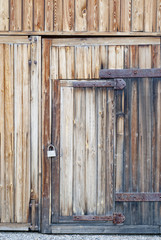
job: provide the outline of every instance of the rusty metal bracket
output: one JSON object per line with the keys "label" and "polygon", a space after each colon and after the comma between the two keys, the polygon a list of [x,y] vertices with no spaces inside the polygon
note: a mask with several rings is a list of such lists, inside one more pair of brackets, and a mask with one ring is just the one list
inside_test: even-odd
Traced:
{"label": "rusty metal bracket", "polygon": [[121,213],[113,213],[113,215],[111,216],[95,216],[91,215],[77,216],[73,216],[73,220],[76,221],[112,221],[114,225],[115,224],[120,224],[124,222],[125,220],[125,216]]}
{"label": "rusty metal bracket", "polygon": [[161,200],[161,193],[116,193],[115,196],[115,201],[120,202],[160,202]]}
{"label": "rusty metal bracket", "polygon": [[153,68],[151,69],[101,69],[99,73],[99,77],[102,79],[117,78],[150,78],[161,77],[161,68]]}

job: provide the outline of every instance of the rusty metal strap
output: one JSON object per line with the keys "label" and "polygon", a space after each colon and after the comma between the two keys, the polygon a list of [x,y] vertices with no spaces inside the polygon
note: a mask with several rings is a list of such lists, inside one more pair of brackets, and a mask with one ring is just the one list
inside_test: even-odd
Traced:
{"label": "rusty metal strap", "polygon": [[153,78],[157,77],[157,78],[161,77],[161,68],[154,68],[152,69],[101,69],[99,73],[99,77],[103,79],[116,78]]}
{"label": "rusty metal strap", "polygon": [[95,216],[91,215],[77,216],[73,216],[73,220],[76,221],[111,221],[115,224],[119,224],[124,222],[125,220],[125,216],[123,214],[119,213],[114,213],[113,215],[109,216]]}
{"label": "rusty metal strap", "polygon": [[115,196],[115,201],[120,202],[160,202],[161,200],[161,193],[116,193]]}

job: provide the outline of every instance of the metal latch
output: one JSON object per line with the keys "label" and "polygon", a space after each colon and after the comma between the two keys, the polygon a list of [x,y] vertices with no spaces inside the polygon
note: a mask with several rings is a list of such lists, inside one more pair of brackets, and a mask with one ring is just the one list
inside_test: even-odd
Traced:
{"label": "metal latch", "polygon": [[55,157],[56,157],[56,150],[54,146],[55,145],[50,144],[47,149],[47,156],[48,158]]}

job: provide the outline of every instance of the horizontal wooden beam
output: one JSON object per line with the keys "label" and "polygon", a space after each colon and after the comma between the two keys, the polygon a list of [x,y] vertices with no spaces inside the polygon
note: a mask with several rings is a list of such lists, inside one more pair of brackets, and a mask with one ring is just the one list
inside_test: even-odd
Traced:
{"label": "horizontal wooden beam", "polygon": [[148,78],[146,77],[150,78],[161,77],[161,68],[154,68],[152,69],[101,69],[99,73],[100,78],[104,79],[115,78]]}
{"label": "horizontal wooden beam", "polygon": [[94,80],[96,81],[90,80],[86,80],[88,81],[82,80],[78,81],[66,80],[60,80],[61,86],[66,87],[83,88],[113,88],[117,90],[121,90],[125,88],[126,84],[126,82],[122,79],[116,79],[112,80]]}
{"label": "horizontal wooden beam", "polygon": [[161,193],[116,193],[115,196],[115,201],[120,202],[160,202],[161,200]]}
{"label": "horizontal wooden beam", "polygon": [[23,35],[46,36],[108,36],[118,36],[116,37],[123,36],[140,37],[142,36],[147,37],[161,36],[161,32],[106,32],[100,31],[102,32],[90,31],[59,31],[61,32],[53,31],[16,31],[2,31],[1,30],[0,35],[6,36],[8,35],[17,36]]}

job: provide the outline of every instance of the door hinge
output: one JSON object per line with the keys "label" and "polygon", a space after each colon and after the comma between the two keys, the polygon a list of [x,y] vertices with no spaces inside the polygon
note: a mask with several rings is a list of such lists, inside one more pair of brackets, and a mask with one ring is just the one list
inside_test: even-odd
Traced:
{"label": "door hinge", "polygon": [[107,216],[95,216],[91,215],[77,216],[73,216],[73,220],[76,221],[112,221],[114,225],[115,224],[120,224],[124,222],[125,220],[125,216],[121,213],[113,213],[113,215]]}
{"label": "door hinge", "polygon": [[33,196],[33,194],[31,194],[31,198],[29,206],[30,208],[30,220],[29,220],[31,224],[29,228],[32,231],[38,231],[39,229],[39,204],[38,204]]}

